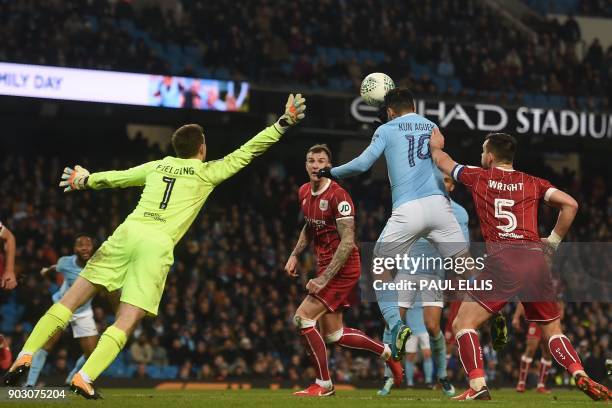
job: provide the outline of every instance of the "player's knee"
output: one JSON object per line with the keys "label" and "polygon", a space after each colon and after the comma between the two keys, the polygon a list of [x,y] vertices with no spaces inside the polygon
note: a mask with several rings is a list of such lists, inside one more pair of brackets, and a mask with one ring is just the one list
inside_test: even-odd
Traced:
{"label": "player's knee", "polygon": [[294,324],[297,329],[301,330],[316,326],[316,321],[314,320],[308,319],[303,317],[296,314],[293,319]]}
{"label": "player's knee", "polygon": [[326,344],[332,344],[337,342],[342,338],[343,334],[343,328],[340,328],[340,329],[332,333],[325,336],[324,340]]}
{"label": "player's knee", "polygon": [[439,321],[437,322],[428,322],[430,321],[426,322],[425,321],[426,329],[430,337],[437,337],[440,331],[440,326]]}

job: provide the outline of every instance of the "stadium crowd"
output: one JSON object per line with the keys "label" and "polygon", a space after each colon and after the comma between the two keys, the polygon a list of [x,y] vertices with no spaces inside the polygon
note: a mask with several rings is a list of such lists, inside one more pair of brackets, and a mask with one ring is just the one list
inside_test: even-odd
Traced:
{"label": "stadium crowd", "polygon": [[[251,377],[298,382],[314,377],[292,323],[293,314],[305,291],[306,273],[314,270],[315,260],[310,252],[301,258],[299,269],[303,273],[298,280],[289,278],[282,269],[301,226],[296,190],[305,180],[304,174],[291,174],[280,162],[262,168],[250,169],[242,194],[249,199],[232,202],[221,196],[214,197],[176,248],[174,265],[168,277],[159,316],[142,324],[121,356],[105,373],[114,376],[216,380]],[[0,327],[15,350],[19,350],[32,326],[51,303],[51,295],[61,282],[40,277],[40,269],[55,263],[59,256],[70,254],[74,234],[89,230],[100,244],[122,220],[139,197],[139,189],[92,192],[65,195],[55,186],[63,164],[56,158],[44,156],[28,158],[8,156],[0,165],[4,177],[0,181],[0,194],[11,200],[0,200],[0,219],[14,232],[18,243],[17,265],[22,281],[16,292],[0,294],[3,320]],[[580,215],[567,240],[611,242],[612,238],[612,185],[604,177],[579,177],[572,173],[557,174],[542,167],[538,172],[575,196],[581,204]],[[567,306],[565,324],[568,335],[577,348],[590,375],[598,381],[605,377],[604,360],[610,352],[610,303],[572,303]],[[374,241],[382,228],[390,199],[388,183],[371,183],[362,178],[346,184],[357,205],[358,238],[361,242]],[[330,364],[336,382],[348,382],[357,379],[379,380],[383,374],[383,363],[364,354],[347,352],[339,349],[331,350]],[[488,377],[504,383],[514,382],[518,374],[518,362],[524,346],[524,333],[513,333],[513,341],[499,354],[485,346]],[[346,314],[347,325],[358,328],[377,338],[382,335],[383,323],[376,304],[363,303]],[[68,333],[50,356],[45,375],[65,375],[81,352]],[[112,311],[105,298],[95,298],[94,313],[100,332],[112,321]],[[126,141],[139,153],[131,162],[117,160],[103,168],[125,168],[160,153]],[[480,235],[471,203],[463,189],[457,189],[456,198],[472,213],[471,236],[476,242]],[[449,362],[449,378],[461,382],[464,374],[455,351]],[[542,224],[551,225],[553,212],[543,211]],[[93,158],[82,162],[93,170],[101,169]],[[558,369],[555,381],[561,383],[568,381]],[[417,370],[417,383],[423,378]]]}
{"label": "stadium crowd", "polygon": [[2,0],[0,4],[0,33],[6,40],[0,51],[0,60],[15,62],[218,78],[246,79],[262,85],[299,83],[314,88],[356,90],[367,72],[383,71],[421,95],[434,94],[469,96],[474,95],[508,103],[525,103],[525,95],[549,95],[549,101],[535,101],[557,107],[580,107],[605,111],[610,108],[608,95],[612,94],[612,46],[605,50],[597,39],[582,48],[580,27],[572,17],[563,24],[541,17],[527,23],[536,34],[533,38],[507,24],[499,14],[475,0],[383,2],[379,0],[296,2],[286,5],[274,0],[236,1],[230,9],[221,1],[183,1],[163,10],[155,1],[139,8],[126,1],[97,0],[86,2],[70,0],[59,6],[57,1],[30,2]]}

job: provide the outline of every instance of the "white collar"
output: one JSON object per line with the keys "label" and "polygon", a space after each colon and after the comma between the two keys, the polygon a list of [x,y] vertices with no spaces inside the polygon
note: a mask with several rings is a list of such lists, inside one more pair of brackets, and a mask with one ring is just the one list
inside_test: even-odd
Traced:
{"label": "white collar", "polygon": [[311,185],[311,193],[313,196],[317,196],[323,193],[328,189],[331,184],[332,180],[330,179],[328,179],[326,185],[324,185],[318,192],[314,192]]}
{"label": "white collar", "polygon": [[495,168],[501,170],[501,171],[512,172],[516,170],[512,169],[508,169],[496,166]]}

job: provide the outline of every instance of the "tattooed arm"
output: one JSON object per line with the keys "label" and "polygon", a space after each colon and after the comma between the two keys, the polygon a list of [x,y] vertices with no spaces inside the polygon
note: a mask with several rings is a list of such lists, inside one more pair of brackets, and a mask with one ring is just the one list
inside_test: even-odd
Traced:
{"label": "tattooed arm", "polygon": [[306,287],[309,293],[315,294],[319,292],[337,273],[345,264],[355,245],[355,222],[353,217],[348,217],[346,218],[338,219],[336,222],[341,241],[330,263],[324,272],[318,277],[309,281]]}
{"label": "tattooed arm", "polygon": [[307,248],[312,238],[306,223],[301,231],[298,241],[287,262],[284,269],[291,276],[297,276],[296,268],[297,266],[297,257]]}

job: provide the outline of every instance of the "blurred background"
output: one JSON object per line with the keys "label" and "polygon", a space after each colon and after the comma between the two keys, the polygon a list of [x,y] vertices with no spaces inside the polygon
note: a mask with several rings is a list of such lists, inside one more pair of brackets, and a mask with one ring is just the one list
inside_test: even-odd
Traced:
{"label": "blurred background", "polygon": [[[605,0],[481,0],[436,1],[330,0],[284,2],[271,0],[199,1],[121,0],[53,1],[0,0],[0,220],[14,232],[18,243],[17,266],[22,281],[15,291],[0,294],[1,329],[13,351],[20,349],[33,325],[51,304],[51,295],[62,281],[40,277],[40,269],[71,253],[74,234],[89,231],[100,245],[135,205],[141,192],[137,189],[62,194],[57,184],[63,166],[80,164],[92,171],[122,169],[171,154],[168,144],[173,129],[187,122],[203,125],[210,159],[219,159],[278,118],[288,92],[301,92],[308,97],[308,119],[253,164],[217,189],[175,251],[175,263],[168,278],[158,318],[143,322],[121,355],[104,374],[104,380],[138,378],[143,385],[163,380],[253,380],[294,384],[307,382],[314,376],[292,324],[293,313],[305,295],[304,285],[316,262],[310,252],[300,260],[300,279],[289,279],[282,269],[303,225],[296,191],[307,180],[304,168],[305,150],[314,143],[328,143],[338,165],[356,156],[369,142],[376,111],[358,99],[361,80],[370,72],[384,72],[416,94],[418,111],[438,123],[447,137],[447,149],[458,161],[478,165],[484,134],[504,129],[519,139],[516,167],[549,180],[578,199],[580,212],[567,241],[609,243],[612,239],[612,109],[612,3]],[[583,359],[587,372],[598,382],[606,378],[604,362],[610,355],[611,310],[609,302],[567,304],[564,328]],[[390,211],[390,194],[383,158],[366,175],[343,182],[357,204],[358,240],[375,242]],[[383,363],[366,355],[331,349],[331,366],[335,382],[379,384]],[[488,381],[505,386],[515,384],[526,332],[511,331],[512,342],[500,354],[485,346]],[[53,383],[69,372],[81,351],[68,330],[49,358],[41,381]],[[346,313],[346,323],[380,339],[384,327],[376,304],[364,303]],[[472,203],[464,188],[457,188],[454,198],[469,210],[472,241],[482,240]],[[107,299],[95,298],[94,313],[100,332],[114,320]],[[456,354],[450,356],[449,377],[460,385],[464,375]],[[540,216],[542,234],[549,232],[557,214],[543,207]],[[550,383],[567,384],[569,380],[556,368]],[[417,385],[424,380],[417,369]]]}

